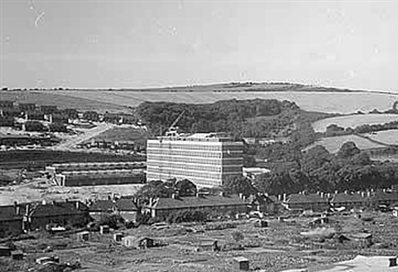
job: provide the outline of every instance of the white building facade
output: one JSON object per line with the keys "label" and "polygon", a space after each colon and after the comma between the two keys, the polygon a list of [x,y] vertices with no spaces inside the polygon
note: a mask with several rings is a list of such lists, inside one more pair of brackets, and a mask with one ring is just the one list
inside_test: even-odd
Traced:
{"label": "white building facade", "polygon": [[156,180],[160,180],[164,181],[174,178],[178,180],[183,179],[187,179],[193,182],[199,187],[208,187],[221,186],[228,176],[242,175],[243,159],[243,141],[234,141],[229,137],[222,134],[212,133],[197,133],[197,134],[160,137],[156,139],[149,139],[147,142],[147,181]]}

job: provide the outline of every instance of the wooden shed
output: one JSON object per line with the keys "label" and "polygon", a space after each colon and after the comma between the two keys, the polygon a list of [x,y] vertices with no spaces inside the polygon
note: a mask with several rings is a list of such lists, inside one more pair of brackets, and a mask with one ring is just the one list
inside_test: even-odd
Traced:
{"label": "wooden shed", "polygon": [[122,240],[124,236],[124,234],[122,233],[114,233],[113,238],[115,242],[122,242]]}
{"label": "wooden shed", "polygon": [[90,236],[90,232],[86,231],[81,232],[77,233],[77,240],[81,242],[84,242],[88,241]]}
{"label": "wooden shed", "polygon": [[149,248],[154,246],[154,241],[152,238],[146,237],[139,237],[131,236],[127,236],[122,238],[122,243],[125,247],[129,248],[144,249]]}
{"label": "wooden shed", "polygon": [[243,257],[235,257],[234,260],[235,261],[237,265],[237,269],[240,270],[245,271],[249,271],[249,260],[247,258]]}
{"label": "wooden shed", "polygon": [[100,233],[103,234],[108,234],[110,231],[110,229],[108,225],[104,225],[100,226]]}
{"label": "wooden shed", "polygon": [[23,260],[24,255],[22,251],[18,250],[14,250],[16,251],[12,251],[11,254],[13,260]]}
{"label": "wooden shed", "polygon": [[11,250],[8,246],[0,245],[0,256],[10,256],[11,254]]}

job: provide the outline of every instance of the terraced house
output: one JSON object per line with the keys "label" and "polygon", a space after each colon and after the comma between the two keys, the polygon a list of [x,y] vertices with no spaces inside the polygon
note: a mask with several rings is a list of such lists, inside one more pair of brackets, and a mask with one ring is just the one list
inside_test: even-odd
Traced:
{"label": "terraced house", "polygon": [[172,178],[181,179],[187,179],[193,182],[197,187],[208,187],[221,186],[228,176],[242,175],[243,159],[243,142],[234,140],[226,135],[218,133],[196,133],[198,134],[158,137],[157,139],[149,139],[147,142],[147,181],[160,180],[165,181]]}

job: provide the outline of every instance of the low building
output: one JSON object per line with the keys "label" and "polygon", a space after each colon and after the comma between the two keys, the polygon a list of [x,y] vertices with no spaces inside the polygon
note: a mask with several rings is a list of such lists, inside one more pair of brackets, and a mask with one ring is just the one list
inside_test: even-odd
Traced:
{"label": "low building", "polygon": [[243,172],[243,176],[248,178],[252,180],[254,180],[259,176],[264,174],[268,174],[271,172],[270,170],[266,168],[254,167],[244,167],[242,168]]}
{"label": "low building", "polygon": [[143,249],[149,248],[154,246],[154,241],[152,238],[146,237],[127,236],[122,238],[122,245],[128,248]]}
{"label": "low building", "polygon": [[219,245],[217,240],[211,240],[209,241],[201,241],[198,246],[197,250],[200,251],[219,251],[220,249]]}
{"label": "low building", "polygon": [[10,235],[15,235],[20,234],[24,231],[23,221],[23,217],[26,212],[26,208],[25,204],[21,204],[15,203],[14,205],[0,206],[0,237],[4,237]]}
{"label": "low building", "polygon": [[0,109],[10,109],[14,107],[14,102],[9,100],[0,100]]}
{"label": "low building", "polygon": [[373,237],[371,233],[356,233],[348,235],[347,235],[350,240],[356,242],[359,247],[365,248],[370,247],[373,243]]}
{"label": "low building", "polygon": [[20,111],[27,112],[31,112],[36,110],[36,104],[34,103],[18,103],[18,107]]}
{"label": "low building", "polygon": [[249,201],[251,201],[251,210],[269,214],[273,214],[277,213],[281,209],[280,208],[277,202],[273,199],[267,195],[263,194],[258,194],[256,195],[252,195],[248,197]]}
{"label": "low building", "polygon": [[20,250],[16,250],[11,252],[11,256],[13,260],[23,260],[24,256],[24,253]]}
{"label": "low building", "polygon": [[76,234],[77,240],[77,241],[81,242],[85,242],[89,240],[90,238],[90,232],[88,231],[82,231],[84,232],[80,232]]}
{"label": "low building", "polygon": [[58,110],[57,106],[53,105],[40,105],[39,107],[39,111],[44,114],[51,114],[57,112]]}
{"label": "low building", "polygon": [[247,258],[243,257],[235,257],[234,260],[235,261],[237,265],[237,269],[240,270],[244,271],[248,271],[250,270],[249,265],[249,260]]}
{"label": "low building", "polygon": [[107,199],[109,200],[98,200],[93,203],[89,206],[89,210],[90,216],[94,218],[94,219],[98,219],[105,214],[116,214],[121,216],[125,221],[130,222],[135,222],[138,210],[138,209],[134,202],[130,199],[121,199],[113,200]]}
{"label": "low building", "polygon": [[303,210],[322,211],[327,210],[329,207],[329,202],[327,198],[322,194],[314,194],[298,193],[300,194],[295,194],[289,195],[287,201],[285,202],[289,210]]}
{"label": "low building", "polygon": [[145,175],[143,169],[135,169],[131,170],[106,170],[84,171],[65,171],[60,174],[57,174],[54,179],[56,184],[62,186],[85,186],[108,185],[133,184],[140,184],[145,182]]}
{"label": "low building", "polygon": [[9,247],[5,245],[0,245],[0,257],[3,256],[11,256],[11,251],[10,247]]}
{"label": "low building", "polygon": [[369,193],[362,192],[358,193],[354,193],[342,192],[344,193],[339,193],[334,195],[331,200],[331,206],[334,208],[339,208],[344,207],[347,209],[357,208],[361,208],[369,206],[371,201]]}
{"label": "low building", "polygon": [[30,229],[43,229],[49,224],[56,224],[62,226],[69,224],[80,224],[84,225],[90,221],[88,207],[84,204],[79,201],[56,202],[54,201],[50,203],[33,203],[29,205],[26,210],[26,214],[24,217],[24,224]]}
{"label": "low building", "polygon": [[166,218],[170,213],[182,211],[192,211],[196,210],[203,211],[211,211],[225,214],[228,213],[246,213],[250,207],[250,200],[238,195],[224,196],[202,196],[202,195],[186,197],[179,197],[174,195],[172,198],[162,198],[152,199],[149,204],[143,206],[143,212],[149,213],[153,217]]}
{"label": "low building", "polygon": [[124,234],[122,233],[114,233],[113,238],[115,242],[122,242],[122,240],[124,236]]}

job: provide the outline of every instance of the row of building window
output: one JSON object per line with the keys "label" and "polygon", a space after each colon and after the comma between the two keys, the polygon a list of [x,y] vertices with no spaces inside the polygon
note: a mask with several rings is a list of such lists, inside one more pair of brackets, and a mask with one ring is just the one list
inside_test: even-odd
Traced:
{"label": "row of building window", "polygon": [[188,170],[180,169],[160,169],[157,167],[148,167],[147,172],[149,174],[158,174],[159,177],[166,178],[166,179],[171,178],[177,176],[184,176],[188,178],[202,178],[213,179],[217,179],[221,180],[222,175],[221,173],[201,172],[197,172]]}
{"label": "row of building window", "polygon": [[147,147],[149,149],[163,149],[184,150],[191,150],[212,151],[218,151],[225,150],[236,151],[240,151],[244,148],[241,144],[231,145],[198,145],[195,143],[189,144],[165,143],[160,143],[148,142]]}
{"label": "row of building window", "polygon": [[233,152],[223,152],[225,153],[217,152],[202,152],[186,150],[185,151],[158,149],[160,150],[148,150],[147,154],[150,155],[154,154],[168,156],[187,156],[215,158],[223,158],[240,157],[242,156],[242,152],[237,151]]}
{"label": "row of building window", "polygon": [[152,168],[152,167],[161,169],[165,168],[178,169],[182,169],[199,171],[216,172],[222,172],[226,173],[231,172],[235,172],[242,171],[242,165],[239,165],[223,167],[220,165],[205,165],[197,164],[177,163],[173,163],[165,161],[149,161],[147,166]]}
{"label": "row of building window", "polygon": [[147,157],[148,164],[149,164],[153,161],[179,162],[180,163],[190,163],[210,165],[239,165],[243,164],[243,158],[239,157],[233,158],[203,158],[199,157],[177,156],[170,156],[160,155],[148,154]]}

